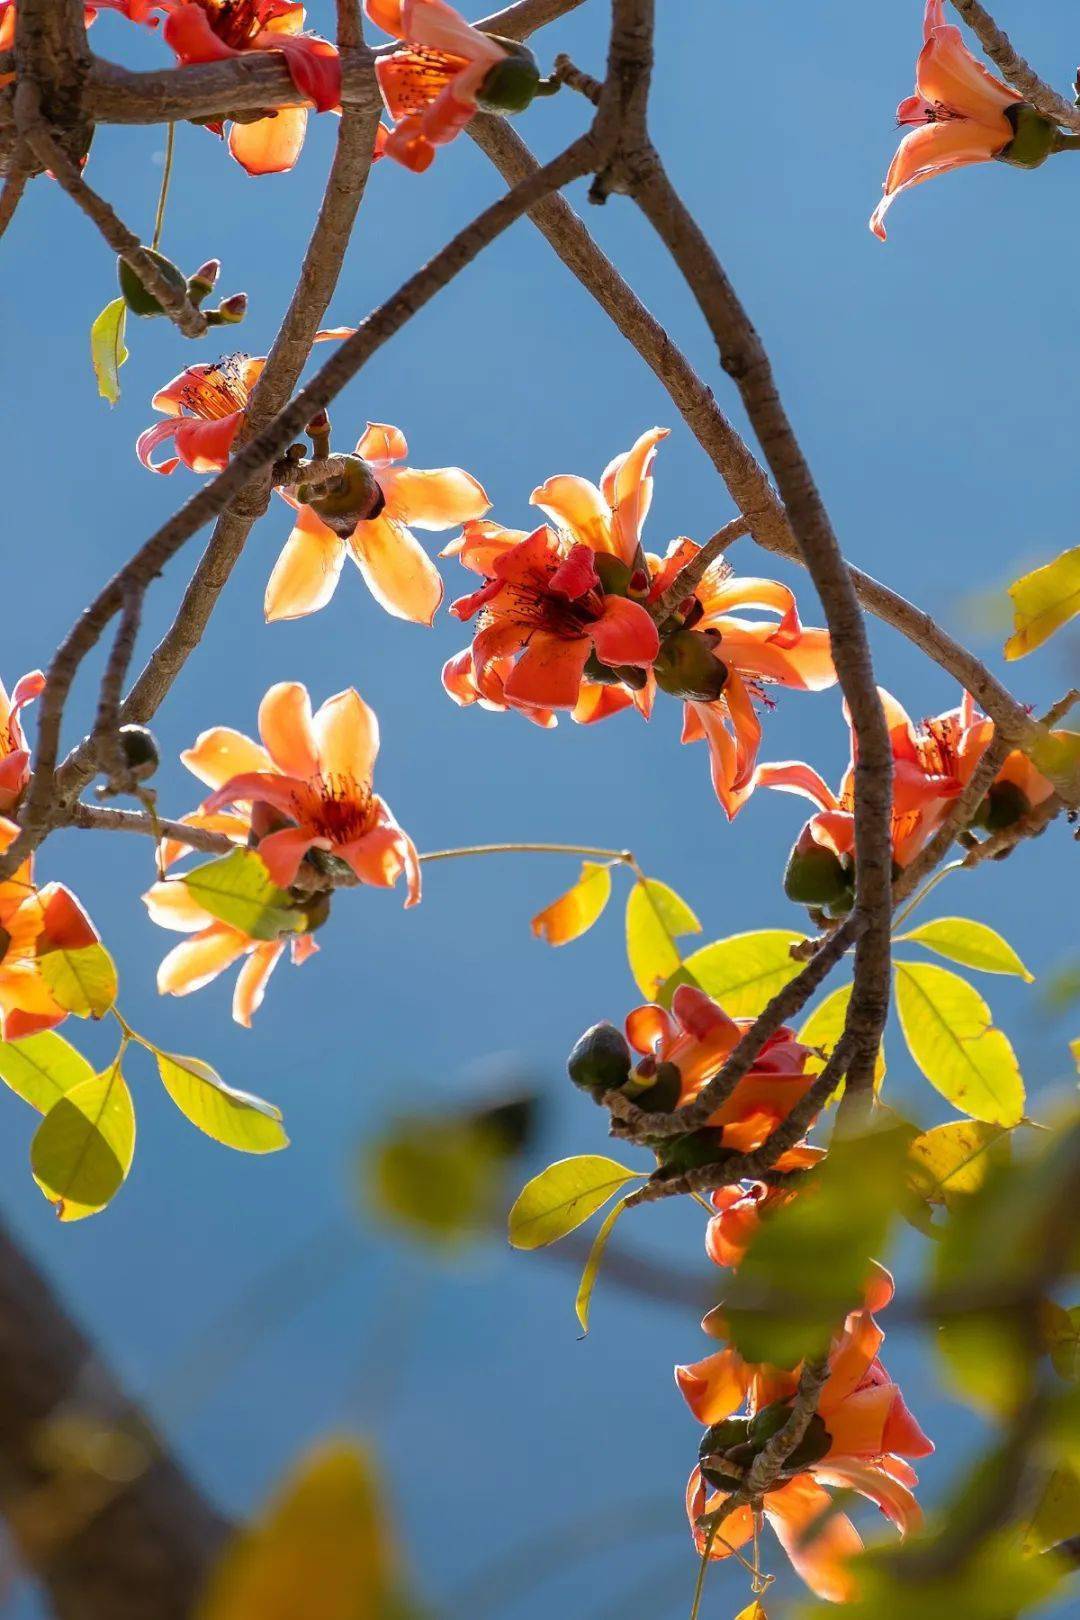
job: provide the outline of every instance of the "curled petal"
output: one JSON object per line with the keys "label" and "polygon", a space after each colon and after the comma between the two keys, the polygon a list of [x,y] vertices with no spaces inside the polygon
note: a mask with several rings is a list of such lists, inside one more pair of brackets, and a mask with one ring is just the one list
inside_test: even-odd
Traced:
{"label": "curled petal", "polygon": [[183,996],[204,987],[246,952],[249,943],[246,936],[220,922],[214,922],[210,927],[175,946],[164,958],[158,969],[157,982],[159,993]]}
{"label": "curled petal", "polygon": [[247,173],[253,176],[287,172],[295,166],[303,146],[309,111],[303,106],[288,106],[277,109],[274,113],[251,122],[232,122],[227,144],[231,155]]}
{"label": "curled petal", "polygon": [[245,1028],[250,1028],[252,1017],[262,1003],[268,981],[284,950],[284,941],[260,942],[250,953],[242,966],[235,985],[232,1004],[232,1015],[234,1020]]}
{"label": "curled petal", "polygon": [[600,490],[589,481],[576,475],[565,474],[552,477],[533,491],[529,502],[537,506],[576,541],[598,552],[615,553],[616,547],[612,535],[611,511]]}

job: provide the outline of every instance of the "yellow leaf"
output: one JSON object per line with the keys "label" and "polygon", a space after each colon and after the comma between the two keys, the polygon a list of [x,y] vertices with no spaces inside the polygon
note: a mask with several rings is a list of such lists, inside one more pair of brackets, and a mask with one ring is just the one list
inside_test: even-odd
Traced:
{"label": "yellow leaf", "polygon": [[1070,1053],[1076,1065],[1078,1072],[1080,1072],[1080,1037],[1070,1041],[1069,1045]]}
{"label": "yellow leaf", "polygon": [[35,1133],[31,1146],[31,1165],[34,1178],[46,1197],[55,1204],[60,1220],[75,1221],[104,1209],[126,1179],[133,1159],[136,1127],[134,1107],[117,1059],[110,1069],[71,1088],[51,1107]]}
{"label": "yellow leaf", "polygon": [[395,1561],[370,1457],[357,1444],[334,1440],[317,1448],[287,1477],[254,1527],[241,1533],[226,1550],[197,1612],[197,1620],[315,1620],[391,1620],[397,1579]]}
{"label": "yellow leaf", "polygon": [[764,930],[740,934],[704,947],[686,959],[684,966],[702,988],[719,1002],[730,1016],[757,1016],[775,993],[800,971],[802,964],[791,957],[791,947],[805,940],[805,935],[785,930]]}
{"label": "yellow leaf", "polygon": [[701,924],[692,910],[668,885],[653,879],[635,882],[628,897],[626,912],[626,931],[627,951],[631,972],[642,994],[650,1001],[657,996],[661,988],[684,964],[676,940],[680,936],[701,931]]}
{"label": "yellow leaf", "polygon": [[532,919],[532,933],[553,946],[565,944],[581,936],[593,926],[604,910],[611,894],[611,874],[609,865],[585,861],[577,882],[572,887]]}
{"label": "yellow leaf", "polygon": [[979,1120],[958,1120],[936,1127],[916,1137],[909,1149],[911,1182],[914,1190],[928,1202],[951,1207],[956,1201],[975,1192],[983,1183],[994,1159],[1001,1157],[1002,1147],[1007,1151],[1008,1136],[1004,1127],[985,1123]]}
{"label": "yellow leaf", "polygon": [[113,405],[117,402],[120,393],[118,371],[129,357],[124,342],[127,308],[123,297],[109,302],[93,322],[90,332],[91,356],[100,395]]}
{"label": "yellow leaf", "polygon": [[1036,1556],[1076,1535],[1080,1529],[1080,1475],[1067,1465],[1058,1468],[1050,1475],[1034,1513],[1024,1532],[1023,1549],[1027,1556]]}
{"label": "yellow leaf", "polygon": [[109,953],[101,943],[76,948],[57,947],[42,954],[37,959],[42,976],[60,1006],[79,1017],[101,1018],[113,1005],[116,999],[118,983],[115,965]]}
{"label": "yellow leaf", "polygon": [[760,1601],[755,1600],[736,1615],[735,1620],[768,1620],[766,1612]]}
{"label": "yellow leaf", "polygon": [[598,1230],[585,1265],[575,1301],[575,1310],[584,1334],[588,1332],[591,1300],[603,1256],[613,1228],[625,1208],[625,1199],[621,1199],[612,1207]]}
{"label": "yellow leaf", "polygon": [[976,1119],[1007,1126],[1017,1125],[1023,1116],[1024,1086],[1013,1048],[1002,1031],[993,1026],[990,1009],[974,987],[959,976],[935,965],[903,962],[896,965],[897,1005],[901,1026],[912,1057],[930,1083],[958,1109]]}
{"label": "yellow leaf", "polygon": [[509,1214],[509,1241],[515,1249],[534,1250],[556,1241],[582,1224],[627,1182],[643,1178],[643,1173],[634,1171],[604,1156],[580,1155],[557,1161],[529,1181],[521,1191]]}
{"label": "yellow leaf", "polygon": [[216,1141],[239,1151],[261,1154],[281,1150],[290,1143],[284,1130],[280,1110],[257,1096],[229,1087],[211,1066],[196,1058],[154,1050],[162,1083],[175,1104],[194,1125]]}
{"label": "yellow leaf", "polygon": [[[814,1055],[806,1061],[806,1072],[811,1075],[820,1073],[842,1033],[853,988],[850,983],[839,987],[828,995],[825,999],[811,1014],[798,1032],[798,1040],[805,1045],[824,1052],[824,1059]],[[883,1043],[879,1048],[875,1065],[874,1080],[875,1091],[880,1091],[886,1072]],[[833,1097],[842,1090],[839,1086]]]}
{"label": "yellow leaf", "polygon": [[1033,982],[1034,978],[1010,944],[992,928],[976,920],[957,917],[945,917],[928,922],[903,935],[896,936],[896,940],[917,943],[952,961],[981,971],[1019,976],[1027,982]]}
{"label": "yellow leaf", "polygon": [[1080,611],[1080,545],[1063,553],[1051,562],[1016,580],[1007,590],[1013,603],[1014,633],[1005,644],[1004,655],[1009,660],[1019,659],[1036,649]]}
{"label": "yellow leaf", "polygon": [[46,1031],[11,1042],[0,1042],[0,1078],[27,1103],[41,1113],[47,1113],[56,1101],[77,1085],[94,1078],[93,1066],[69,1043],[54,1031]]}

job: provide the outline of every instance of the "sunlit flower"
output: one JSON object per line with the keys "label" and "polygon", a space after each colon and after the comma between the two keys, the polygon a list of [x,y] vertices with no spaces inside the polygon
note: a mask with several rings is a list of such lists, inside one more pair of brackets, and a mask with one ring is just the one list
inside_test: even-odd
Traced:
{"label": "sunlit flower", "polygon": [[[651,1003],[638,1007],[626,1017],[626,1035],[631,1047],[644,1056],[634,1072],[638,1081],[652,1081],[663,1064],[676,1068],[681,1086],[676,1107],[687,1107],[723,1065],[754,1020],[730,1018],[709,995],[694,985],[680,985],[674,992],[670,1011]],[[748,1153],[759,1147],[809,1090],[816,1076],[804,1072],[811,1050],[798,1041],[793,1031],[783,1026],[769,1038],[728,1099],[706,1121],[709,1127],[723,1127],[723,1148]],[[791,1150],[776,1162],[779,1169],[802,1168],[818,1156],[800,1147]]]}
{"label": "sunlit flower", "polygon": [[987,70],[967,49],[959,28],[945,22],[944,0],[927,0],[924,16],[923,45],[916,67],[916,94],[903,100],[897,110],[897,123],[911,128],[901,141],[884,184],[884,195],[870,220],[870,228],[880,239],[885,240],[884,216],[897,195],[908,188],[962,166],[988,161],[1000,156],[1017,134],[1007,111],[1020,105],[1023,97]]}
{"label": "sunlit flower", "polygon": [[[305,16],[304,6],[291,0],[157,0],[151,5],[134,0],[141,10],[164,12],[162,34],[182,66],[228,60],[253,52],[272,51],[282,54],[294,85],[320,113],[337,109],[341,103],[341,68],[336,46],[316,35],[302,32]],[[231,124],[228,141],[230,153],[249,174],[277,173],[291,169],[298,158],[305,136],[309,107],[286,105]],[[214,133],[222,133],[222,124],[209,124]]]}
{"label": "sunlit flower", "polygon": [[390,888],[405,873],[410,906],[420,899],[420,869],[415,847],[371,785],[379,743],[377,717],[352,688],[327,699],[313,717],[306,687],[285,681],[270,688],[259,707],[261,745],[224,727],[203,734],[183,758],[204,781],[219,783],[202,808],[210,814],[236,804],[250,805],[257,850],[275,884],[288,890],[309,850],[322,851],[344,861],[361,883]]}
{"label": "sunlit flower", "polygon": [[[180,462],[197,473],[219,472],[225,467],[242,423],[253,390],[265,364],[265,357],[252,358],[245,353],[234,353],[211,363],[197,363],[182,371],[151,398],[153,408],[165,414],[166,420],[154,423],[137,437],[136,454],[145,467],[160,474],[171,474]],[[354,328],[342,327],[317,332],[315,342],[350,337]],[[161,462],[152,461],[152,453],[159,445],[172,439],[177,455]]]}
{"label": "sunlit flower", "polygon": [[46,676],[40,671],[33,671],[19,679],[9,699],[5,686],[0,681],[0,813],[5,813],[16,805],[26,787],[30,777],[30,754],[19,717],[21,709],[38,697],[44,689]]}
{"label": "sunlit flower", "polygon": [[400,48],[377,57],[375,71],[382,97],[395,127],[381,132],[376,155],[387,155],[417,173],[431,165],[437,148],[455,139],[479,109],[510,114],[525,109],[536,94],[541,78],[532,53],[519,42],[494,37],[471,26],[444,0],[365,0],[366,13],[379,27],[403,43]]}
{"label": "sunlit flower", "polygon": [[[75,950],[99,943],[101,938],[74,895],[61,883],[49,883],[38,889],[34,883],[32,860],[27,858],[10,877],[0,882],[0,1039],[13,1040],[58,1026],[68,1015],[68,1010],[58,1002],[41,970],[41,957],[54,949]],[[20,831],[12,822],[0,818],[0,851],[8,849]]]}
{"label": "sunlit flower", "polygon": [[[918,1480],[907,1459],[926,1456],[934,1450],[877,1356],[885,1336],[871,1313],[886,1306],[892,1294],[892,1279],[877,1266],[868,1282],[864,1307],[850,1313],[829,1350],[829,1374],[819,1396],[817,1415],[779,1484],[764,1496],[761,1508],[795,1568],[817,1595],[831,1601],[850,1601],[856,1589],[849,1562],[861,1549],[862,1541],[848,1517],[832,1509],[827,1487],[852,1490],[870,1499],[905,1534],[919,1526],[922,1516],[911,1490]],[[731,1448],[745,1431],[746,1456],[739,1445],[735,1461],[741,1468],[785,1419],[802,1371],[747,1363],[730,1347],[694,1365],[676,1368],[676,1382],[698,1422],[723,1425],[745,1402],[746,1429],[704,1437],[702,1466],[694,1469],[687,1488],[687,1509],[698,1551],[705,1552],[709,1531],[700,1518],[721,1508],[731,1491],[723,1487],[723,1453],[710,1459],[710,1440]],[[748,1505],[734,1509],[712,1542],[709,1557],[722,1560],[750,1540],[754,1532],[754,1510]],[[703,1468],[718,1485],[708,1493]]]}
{"label": "sunlit flower", "polygon": [[[708,1201],[716,1212],[707,1223],[705,1245],[708,1256],[719,1267],[736,1268],[757,1236],[762,1220],[799,1194],[786,1186],[771,1186],[754,1181],[717,1188],[708,1195]],[[801,1167],[809,1168],[824,1157],[824,1150],[802,1144],[796,1151],[802,1161]]]}
{"label": "sunlit flower", "polygon": [[[393,465],[407,455],[406,439],[396,427],[371,422],[355,448],[359,462],[346,480],[359,488],[319,500],[319,510],[299,503],[296,523],[273,570],[265,594],[265,612],[268,620],[292,619],[309,614],[326,605],[332,597],[346,557],[352,557],[377,601],[393,616],[430,625],[443,596],[443,584],[436,568],[410,530],[445,531],[482,516],[492,504],[480,483],[460,468],[425,470]],[[357,519],[357,498],[367,515]],[[335,505],[344,515],[335,521]]]}

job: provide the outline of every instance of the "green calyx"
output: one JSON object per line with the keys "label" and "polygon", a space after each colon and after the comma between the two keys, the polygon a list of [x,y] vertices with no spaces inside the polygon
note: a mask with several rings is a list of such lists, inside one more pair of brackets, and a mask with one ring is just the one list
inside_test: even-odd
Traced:
{"label": "green calyx", "polygon": [[655,678],[661,689],[678,698],[703,702],[715,701],[722,694],[728,678],[728,668],[716,654],[715,649],[720,643],[718,632],[681,629],[665,637],[653,666]]}
{"label": "green calyx", "polygon": [[627,596],[633,570],[622,559],[610,553],[594,552],[593,560],[601,585],[602,590],[605,595]]}
{"label": "green calyx", "polygon": [[997,154],[998,161],[1029,169],[1040,166],[1050,155],[1061,148],[1060,144],[1063,138],[1054,123],[1026,102],[1019,102],[1005,109],[1005,115],[1014,131],[1013,139]]}
{"label": "green calyx", "polygon": [[309,505],[336,534],[349,536],[359,523],[377,517],[385,505],[385,498],[369,464],[356,454],[344,457],[345,471],[333,486],[323,487],[301,483],[297,487],[297,498],[302,504]]}
{"label": "green calyx", "polygon": [[682,1076],[677,1066],[669,1062],[660,1062],[640,1091],[634,1084],[626,1086],[626,1093],[638,1107],[647,1112],[670,1113],[678,1106],[682,1091]]}
{"label": "green calyx", "polygon": [[1013,826],[1029,814],[1032,807],[1029,799],[1020,787],[1008,780],[992,784],[973,819],[973,825],[983,828],[989,832],[997,832]]}
{"label": "green calyx", "polygon": [[639,666],[624,665],[620,666],[609,666],[600,662],[594,652],[590,652],[583,671],[585,678],[597,684],[616,686],[623,685],[635,691],[643,690],[647,683],[647,671]]}
{"label": "green calyx", "polygon": [[119,728],[119,740],[125,763],[129,771],[136,780],[143,781],[154,774],[160,762],[158,746],[152,733],[142,725],[126,724]]}
{"label": "green calyx", "polygon": [[683,1136],[668,1138],[654,1144],[654,1150],[662,1169],[670,1174],[677,1174],[718,1162],[723,1154],[723,1127],[706,1127]]}
{"label": "green calyx", "polygon": [[574,1045],[567,1062],[568,1073],[574,1084],[591,1092],[599,1093],[621,1087],[629,1076],[631,1064],[630,1049],[622,1033],[609,1022],[601,1022],[588,1029]]}
{"label": "green calyx", "polygon": [[834,852],[822,846],[814,845],[804,850],[797,846],[792,850],[784,876],[784,891],[788,898],[799,904],[817,906],[828,906],[850,901],[853,881],[853,871],[846,868]]}
{"label": "green calyx", "polygon": [[[119,287],[127,308],[135,315],[145,318],[157,317],[165,313],[162,305],[146,290],[138,276],[122,256],[117,262]],[[155,250],[147,248],[143,250],[155,266],[165,282],[181,296],[186,296],[188,289],[187,280],[175,264]]]}
{"label": "green calyx", "polygon": [[517,41],[505,40],[493,35],[507,50],[507,55],[492,66],[483,80],[477,95],[477,103],[482,110],[504,115],[517,114],[527,109],[538,92],[541,82],[540,70],[534,54]]}

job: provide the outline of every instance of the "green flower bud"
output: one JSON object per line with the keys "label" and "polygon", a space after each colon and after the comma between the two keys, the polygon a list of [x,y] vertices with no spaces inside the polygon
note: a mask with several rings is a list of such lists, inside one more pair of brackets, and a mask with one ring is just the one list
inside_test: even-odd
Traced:
{"label": "green flower bud", "polygon": [[567,1062],[568,1073],[573,1083],[583,1089],[600,1093],[622,1086],[628,1078],[631,1064],[630,1049],[622,1033],[609,1022],[601,1022],[587,1030],[574,1045]]}
{"label": "green flower bud", "polygon": [[208,312],[207,317],[208,323],[215,314],[218,319],[212,324],[239,324],[246,316],[248,305],[248,295],[244,292],[239,292],[221,301],[216,311]]}
{"label": "green flower bud", "polygon": [[850,899],[853,876],[833,851],[809,839],[804,845],[801,839],[792,850],[784,876],[784,890],[789,899],[799,904],[821,906],[839,903]]}
{"label": "green flower bud", "polygon": [[996,832],[1013,826],[1031,811],[1032,806],[1027,796],[1018,785],[1008,781],[1003,781],[992,784],[973,819],[973,825],[979,826],[990,832]]}
{"label": "green flower bud", "polygon": [[675,1174],[717,1162],[723,1151],[723,1129],[718,1127],[707,1127],[697,1131],[656,1143],[654,1149],[660,1164],[665,1171]]}
{"label": "green flower bud", "polygon": [[1014,130],[1014,137],[997,156],[999,161],[1029,169],[1040,166],[1057,148],[1059,136],[1057,126],[1028,103],[1020,102],[1005,108],[1005,115]]}
{"label": "green flower bud", "polygon": [[647,682],[647,671],[639,666],[607,666],[600,661],[591,651],[584,667],[585,678],[598,684],[617,686],[621,685],[626,686],[635,691],[643,690]]}
{"label": "green flower bud", "polygon": [[702,632],[683,628],[665,637],[653,667],[657,683],[662,689],[675,697],[710,703],[721,696],[728,678],[728,667],[717,657],[713,647],[721,641],[716,632]]}
{"label": "green flower bud", "polygon": [[594,556],[594,563],[604,594],[626,596],[632,572],[631,568],[620,558],[610,553],[596,552]]}
{"label": "green flower bud", "polygon": [[159,750],[155,739],[148,729],[139,725],[128,724],[120,727],[118,735],[126,766],[136,781],[146,780],[154,774],[160,762]]}
{"label": "green flower bud", "polygon": [[775,1401],[764,1407],[751,1419],[749,1426],[749,1439],[760,1448],[783,1427],[791,1415],[791,1401]]}
{"label": "green flower bud", "polygon": [[377,517],[385,505],[385,498],[369,464],[356,454],[344,457],[345,471],[335,485],[328,488],[304,484],[297,486],[297,497],[301,503],[309,505],[335,533],[348,537],[360,522]]}
{"label": "green flower bud", "polygon": [[723,1456],[735,1447],[745,1443],[752,1427],[746,1418],[732,1417],[710,1426],[704,1433],[699,1448],[699,1461],[711,1456]]}
{"label": "green flower bud", "polygon": [[211,259],[199,267],[188,279],[186,284],[189,301],[198,306],[214,287],[220,273],[221,265],[219,260]]}
{"label": "green flower bud", "polygon": [[492,66],[483,80],[477,95],[478,106],[485,111],[507,115],[519,113],[528,108],[537,93],[541,77],[536,59],[532,52],[518,42],[503,39],[493,35],[508,51],[507,56]]}
{"label": "green flower bud", "polygon": [[[161,304],[146,290],[137,274],[122,256],[117,263],[120,290],[128,309],[135,315],[148,318],[160,316],[165,313]],[[181,271],[167,258],[155,250],[144,249],[168,285],[180,295],[187,295],[187,282]]]}

